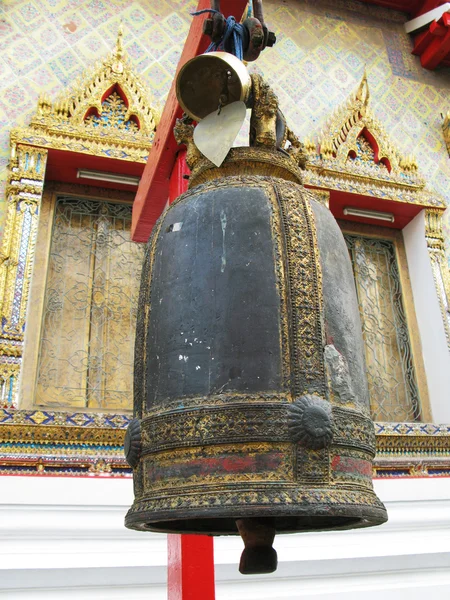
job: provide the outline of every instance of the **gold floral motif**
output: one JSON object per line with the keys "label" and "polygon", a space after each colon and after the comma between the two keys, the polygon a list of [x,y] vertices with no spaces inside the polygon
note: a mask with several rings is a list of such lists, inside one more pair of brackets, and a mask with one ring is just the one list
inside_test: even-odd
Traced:
{"label": "gold floral motif", "polygon": [[[292,309],[291,326],[292,330],[291,371],[291,388],[295,396],[310,392],[325,395],[325,375],[323,358],[324,336],[322,320],[323,309],[322,278],[314,218],[309,201],[303,197],[303,190],[279,181],[275,187],[279,200],[285,236],[288,265],[288,287]],[[300,360],[304,356],[311,357],[308,361]]]}
{"label": "gold floral motif", "polygon": [[122,130],[126,130],[139,131],[138,123],[130,119],[126,120],[127,112],[127,108],[124,101],[117,92],[112,92],[102,103],[102,116],[91,114],[84,119],[87,126],[108,128],[113,127]]}
{"label": "gold floral motif", "polygon": [[334,489],[315,488],[312,486],[308,488],[290,487],[285,484],[278,486],[273,481],[266,484],[255,482],[251,482],[237,486],[231,490],[221,490],[219,505],[213,493],[202,493],[197,486],[195,493],[184,490],[183,494],[177,493],[176,489],[169,493],[152,498],[146,496],[135,501],[127,515],[128,526],[133,524],[133,528],[139,529],[139,516],[132,518],[135,514],[152,512],[152,518],[157,519],[158,513],[166,514],[173,511],[185,511],[194,509],[207,508],[211,517],[212,508],[216,508],[222,517],[236,514],[236,507],[240,507],[244,511],[256,505],[259,509],[263,506],[283,506],[283,511],[285,515],[298,512],[300,506],[308,506],[311,514],[316,506],[320,509],[324,506],[332,508],[339,506],[351,511],[352,507],[357,506],[363,509],[368,509],[370,516],[380,517],[383,522],[386,516],[384,507],[372,491],[367,489],[361,490],[349,490],[336,484]]}
{"label": "gold floral motif", "polygon": [[259,176],[258,182],[263,182],[264,178],[273,177],[302,184],[302,172],[291,157],[270,149],[246,147],[235,147],[230,150],[220,168],[215,167],[208,159],[203,158],[194,164],[189,183],[190,188],[215,180],[224,180],[226,185],[230,178],[238,176],[252,177]]}

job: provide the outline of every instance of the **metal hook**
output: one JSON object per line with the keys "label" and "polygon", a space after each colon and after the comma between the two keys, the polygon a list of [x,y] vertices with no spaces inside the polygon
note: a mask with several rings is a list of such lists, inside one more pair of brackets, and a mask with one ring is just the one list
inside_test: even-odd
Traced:
{"label": "metal hook", "polygon": [[253,7],[254,17],[259,20],[263,28],[265,24],[264,20],[263,11],[262,0],[253,0]]}

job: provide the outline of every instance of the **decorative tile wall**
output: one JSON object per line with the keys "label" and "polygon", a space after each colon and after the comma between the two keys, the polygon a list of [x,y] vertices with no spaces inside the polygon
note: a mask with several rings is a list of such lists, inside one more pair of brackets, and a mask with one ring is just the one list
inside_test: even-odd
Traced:
{"label": "decorative tile wall", "polygon": [[[266,75],[279,95],[284,113],[300,137],[317,135],[331,111],[348,97],[367,69],[374,110],[402,152],[415,154],[421,170],[436,191],[450,199],[450,162],[442,135],[442,117],[449,109],[450,70],[431,72],[422,69],[418,58],[411,55],[412,42],[403,30],[404,14],[350,0],[264,0],[266,21],[277,34],[278,40],[274,48],[266,50],[252,67]],[[196,0],[4,0],[0,5],[0,188],[4,183],[9,151],[9,130],[28,121],[41,91],[46,91],[52,98],[93,61],[104,56],[114,46],[119,22],[123,20],[125,48],[144,80],[152,90],[155,100],[163,105],[192,18],[189,14],[197,4]],[[450,219],[447,219],[446,232],[450,241]]]}

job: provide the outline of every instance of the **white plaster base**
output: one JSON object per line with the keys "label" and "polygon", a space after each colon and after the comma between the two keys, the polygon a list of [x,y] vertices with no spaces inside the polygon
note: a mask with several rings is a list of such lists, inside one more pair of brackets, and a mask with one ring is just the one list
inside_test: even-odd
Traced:
{"label": "white plaster base", "polygon": [[[2,477],[0,508],[0,597],[15,600],[117,600],[166,600],[166,541],[164,535],[134,532],[123,528],[123,518],[132,500],[132,483],[130,479],[36,477]],[[389,512],[389,522],[381,527],[356,531],[291,535],[275,538],[280,564],[276,573],[263,576],[241,576],[237,569],[242,543],[239,538],[217,538],[215,542],[216,600],[388,600],[450,599],[450,478],[435,479],[379,480],[375,482],[376,490]]]}

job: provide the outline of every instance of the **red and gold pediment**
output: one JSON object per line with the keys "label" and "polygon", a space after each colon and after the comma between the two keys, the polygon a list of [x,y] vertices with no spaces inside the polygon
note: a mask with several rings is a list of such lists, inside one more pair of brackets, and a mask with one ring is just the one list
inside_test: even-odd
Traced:
{"label": "red and gold pediment", "polygon": [[338,107],[325,124],[316,142],[305,140],[305,150],[308,158],[305,182],[311,186],[324,187],[387,199],[417,204],[444,206],[444,202],[434,193],[426,189],[425,180],[419,171],[415,157],[402,155],[386,132],[383,126],[373,113],[370,103],[370,94],[367,76],[365,73],[359,86],[342,105]]}
{"label": "red and gold pediment", "polygon": [[36,146],[113,158],[135,162],[145,162],[152,144],[160,113],[149,102],[150,93],[133,69],[124,55],[121,28],[113,52],[86,72],[54,101],[44,94],[39,98],[36,113],[27,127],[13,130],[11,134],[12,143],[23,143]]}

